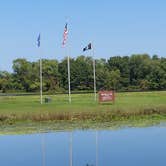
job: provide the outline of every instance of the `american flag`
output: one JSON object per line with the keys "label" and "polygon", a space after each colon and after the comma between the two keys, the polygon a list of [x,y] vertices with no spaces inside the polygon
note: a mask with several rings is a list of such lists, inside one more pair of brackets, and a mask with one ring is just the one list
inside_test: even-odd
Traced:
{"label": "american flag", "polygon": [[62,45],[65,46],[67,40],[68,30],[68,24],[66,23],[63,35],[63,40]]}

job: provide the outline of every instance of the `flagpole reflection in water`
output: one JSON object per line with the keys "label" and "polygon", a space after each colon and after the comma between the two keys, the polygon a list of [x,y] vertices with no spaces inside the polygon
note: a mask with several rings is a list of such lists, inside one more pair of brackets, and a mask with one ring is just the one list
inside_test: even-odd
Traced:
{"label": "flagpole reflection in water", "polygon": [[73,166],[73,134],[72,130],[69,134],[69,140],[70,138],[69,143],[69,166]]}
{"label": "flagpole reflection in water", "polygon": [[46,135],[42,134],[41,139],[41,143],[42,157],[42,166],[46,166],[46,149],[45,140],[45,136]]}
{"label": "flagpole reflection in water", "polygon": [[69,157],[70,161],[69,162],[70,164],[68,165],[73,166],[73,133],[71,130],[70,135],[69,148]]}
{"label": "flagpole reflection in water", "polygon": [[[97,130],[96,129],[95,136],[95,165],[91,165],[87,164],[86,166],[99,166],[99,160],[98,162],[99,158],[98,160],[99,155],[98,157],[99,153],[98,155],[99,145],[99,134]],[[42,134],[41,137],[41,144],[42,160],[42,166],[46,166],[46,141],[45,134]],[[73,132],[71,132],[73,131],[69,132],[69,166],[73,166]]]}
{"label": "flagpole reflection in water", "polygon": [[96,166],[98,166],[98,131],[96,131]]}

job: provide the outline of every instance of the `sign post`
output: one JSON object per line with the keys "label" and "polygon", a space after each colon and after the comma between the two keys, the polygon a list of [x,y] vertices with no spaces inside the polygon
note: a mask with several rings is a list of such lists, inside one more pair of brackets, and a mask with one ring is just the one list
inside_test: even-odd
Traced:
{"label": "sign post", "polygon": [[108,102],[113,102],[114,104],[115,100],[115,92],[113,91],[99,91],[99,103]]}

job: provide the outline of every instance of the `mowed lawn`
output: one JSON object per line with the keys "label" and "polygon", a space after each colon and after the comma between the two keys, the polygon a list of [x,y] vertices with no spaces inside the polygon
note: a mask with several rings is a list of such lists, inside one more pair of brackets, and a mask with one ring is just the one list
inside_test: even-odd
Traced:
{"label": "mowed lawn", "polygon": [[143,109],[152,108],[165,108],[166,110],[166,91],[161,91],[163,92],[144,92],[116,93],[116,100],[114,104],[110,103],[111,104],[98,104],[100,103],[94,101],[94,95],[92,94],[72,94],[72,102],[70,105],[68,102],[68,95],[64,94],[65,95],[59,95],[43,96],[43,98],[47,97],[51,97],[52,100],[51,103],[44,103],[42,106],[40,103],[40,97],[36,95],[37,96],[0,96],[0,114],[13,114],[32,113],[36,113],[61,112],[83,112],[88,111],[86,112],[99,111],[111,111],[115,110],[126,111],[138,111]]}

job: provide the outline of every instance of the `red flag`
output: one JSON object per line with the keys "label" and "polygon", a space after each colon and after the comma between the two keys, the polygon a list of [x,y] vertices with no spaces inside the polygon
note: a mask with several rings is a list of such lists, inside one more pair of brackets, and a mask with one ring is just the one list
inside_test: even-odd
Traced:
{"label": "red flag", "polygon": [[66,23],[63,35],[63,40],[62,44],[64,47],[67,41],[68,29],[68,24]]}

